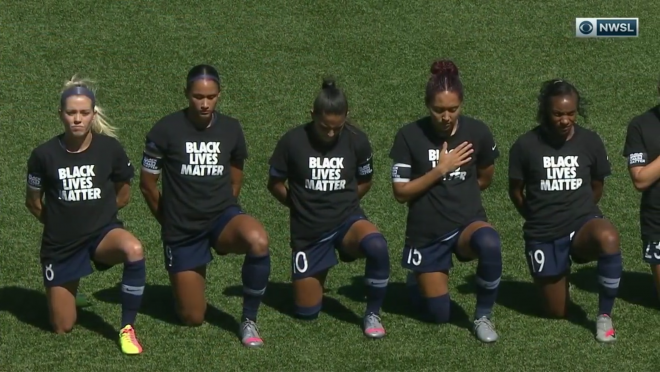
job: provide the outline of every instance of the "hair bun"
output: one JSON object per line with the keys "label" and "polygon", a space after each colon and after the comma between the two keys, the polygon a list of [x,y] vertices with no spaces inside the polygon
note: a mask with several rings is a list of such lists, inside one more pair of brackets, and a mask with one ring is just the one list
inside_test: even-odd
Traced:
{"label": "hair bun", "polygon": [[335,79],[331,77],[326,77],[328,78],[324,78],[322,85],[322,89],[331,89],[336,88],[336,84]]}
{"label": "hair bun", "polygon": [[433,63],[430,70],[433,75],[439,75],[458,76],[459,72],[458,68],[453,61],[445,59],[441,60],[438,60]]}

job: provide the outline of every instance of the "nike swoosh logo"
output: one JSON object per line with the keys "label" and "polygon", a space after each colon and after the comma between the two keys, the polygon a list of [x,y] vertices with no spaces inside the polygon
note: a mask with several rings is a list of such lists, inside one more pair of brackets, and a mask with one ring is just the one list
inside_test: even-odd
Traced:
{"label": "nike swoosh logo", "polygon": [[495,145],[494,145],[491,150],[495,150],[497,146]]}

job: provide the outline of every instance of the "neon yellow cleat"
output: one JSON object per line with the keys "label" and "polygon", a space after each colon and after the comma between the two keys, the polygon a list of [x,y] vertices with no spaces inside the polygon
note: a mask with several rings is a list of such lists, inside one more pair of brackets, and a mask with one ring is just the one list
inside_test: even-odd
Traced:
{"label": "neon yellow cleat", "polygon": [[134,328],[130,325],[126,325],[120,332],[119,337],[119,342],[123,353],[127,355],[134,355],[141,354],[143,350],[141,346],[136,337]]}

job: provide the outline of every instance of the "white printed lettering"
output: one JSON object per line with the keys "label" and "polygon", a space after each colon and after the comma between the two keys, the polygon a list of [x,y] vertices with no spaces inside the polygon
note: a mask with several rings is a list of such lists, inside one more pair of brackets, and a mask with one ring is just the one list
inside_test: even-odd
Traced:
{"label": "white printed lettering", "polygon": [[58,176],[61,183],[61,189],[59,192],[59,199],[71,202],[75,202],[101,199],[101,189],[94,186],[94,178],[96,177],[94,165],[84,165],[80,166],[67,167],[58,169]]}
{"label": "white printed lettering", "polygon": [[342,171],[344,168],[344,158],[342,157],[323,158],[319,157],[310,157],[308,162],[310,171],[310,178],[305,180],[305,188],[310,190],[319,191],[331,191],[342,190],[346,188],[346,180],[342,179]]}
{"label": "white printed lettering", "polygon": [[546,179],[540,180],[540,187],[542,191],[571,191],[579,189],[583,185],[583,181],[581,178],[577,178],[577,171],[579,167],[578,156],[570,155],[572,156],[544,156],[542,159],[544,169],[545,167]]}
{"label": "white printed lettering", "polygon": [[182,164],[181,170],[181,174],[184,175],[201,177],[210,176],[224,176],[224,165],[219,165],[219,155],[221,152],[221,142],[186,142],[185,146],[186,152],[188,155],[188,164]]}

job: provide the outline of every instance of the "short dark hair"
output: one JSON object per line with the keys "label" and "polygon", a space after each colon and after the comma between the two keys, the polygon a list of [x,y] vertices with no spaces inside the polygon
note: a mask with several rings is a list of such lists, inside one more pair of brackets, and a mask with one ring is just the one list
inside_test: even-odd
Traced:
{"label": "short dark hair", "polygon": [[575,86],[565,80],[559,79],[554,79],[543,82],[538,97],[537,123],[546,125],[550,116],[552,98],[560,96],[575,94],[577,98],[577,105],[578,115],[586,119],[587,115],[586,109],[587,103],[585,99],[581,95]]}
{"label": "short dark hair", "polygon": [[459,76],[459,70],[453,61],[446,59],[442,59],[434,62],[430,68],[431,75],[427,83],[426,88],[425,100],[427,105],[431,103],[435,98],[436,94],[447,91],[456,93],[459,97],[460,101],[463,101],[463,86]]}
{"label": "short dark hair", "polygon": [[322,86],[313,103],[313,110],[315,115],[331,114],[338,115],[346,115],[348,112],[348,101],[346,95],[341,89],[337,87],[335,79],[331,77],[326,77],[323,81]]}
{"label": "short dark hair", "polygon": [[220,77],[216,69],[212,66],[204,64],[200,64],[195,66],[190,69],[187,75],[186,84],[186,88],[189,90],[193,83],[198,80],[205,79],[215,81],[220,88]]}

